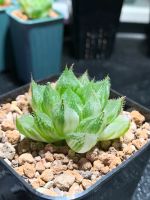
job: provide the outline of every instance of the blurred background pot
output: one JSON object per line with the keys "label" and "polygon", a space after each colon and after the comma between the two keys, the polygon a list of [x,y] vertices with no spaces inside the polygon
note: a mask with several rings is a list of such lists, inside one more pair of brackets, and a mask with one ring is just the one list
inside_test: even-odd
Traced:
{"label": "blurred background pot", "polygon": [[10,27],[9,18],[6,13],[7,9],[11,6],[16,5],[18,4],[17,0],[11,0],[11,4],[9,6],[3,7],[0,6],[0,72],[7,70],[13,71],[14,62],[13,57],[12,46],[10,34]]}
{"label": "blurred background pot", "polygon": [[111,55],[113,48],[115,36],[119,23],[119,19],[123,2],[123,0],[116,0],[114,4],[114,0],[94,0],[90,1],[80,0],[72,0],[73,10],[73,38],[74,54],[76,58],[87,59],[100,59],[109,57]]}
{"label": "blurred background pot", "polygon": [[6,8],[0,8],[0,72],[4,70],[6,66],[6,62],[8,54],[8,50],[7,52],[8,48],[6,47],[8,47],[7,42],[8,44],[8,37],[9,33],[8,32],[9,24],[9,20],[8,15],[7,17],[5,10],[6,12]]}
{"label": "blurred background pot", "polygon": [[34,80],[42,79],[46,77],[60,72],[61,70],[62,43],[63,41],[63,18],[59,13],[58,17],[53,18],[49,17],[45,18],[30,20],[23,20],[13,15],[13,11],[17,10],[20,8],[16,6],[8,8],[7,13],[10,19],[11,36],[12,40],[14,56],[16,67],[17,74],[19,79],[24,82],[29,82],[31,78],[31,73]]}
{"label": "blurred background pot", "polygon": [[126,3],[131,4],[135,3],[137,1],[135,0],[125,0]]}

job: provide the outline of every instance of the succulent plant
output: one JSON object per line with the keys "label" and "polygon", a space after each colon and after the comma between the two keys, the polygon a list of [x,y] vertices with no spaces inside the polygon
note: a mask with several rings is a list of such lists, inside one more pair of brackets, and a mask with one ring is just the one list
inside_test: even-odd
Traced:
{"label": "succulent plant", "polygon": [[19,0],[19,3],[23,12],[31,19],[42,18],[48,16],[49,12],[52,7],[52,0]]}
{"label": "succulent plant", "polygon": [[5,0],[0,0],[0,5],[3,5],[5,2]]}
{"label": "succulent plant", "polygon": [[94,80],[89,80],[87,73],[84,73],[81,77],[77,78],[71,69],[66,68],[55,84],[55,88],[52,83],[47,83],[47,85],[39,85],[33,81],[31,84],[31,92],[32,96],[31,101],[31,106],[33,110],[32,114],[24,115],[17,119],[16,124],[19,131],[27,137],[35,140],[49,143],[53,143],[58,141],[65,140],[70,148],[76,152],[80,153],[84,153],[88,151],[98,143],[96,142],[103,141],[112,140],[123,136],[130,126],[130,119],[122,113],[124,102],[124,97],[109,100],[110,90],[110,81],[108,76],[104,80],[95,82]]}

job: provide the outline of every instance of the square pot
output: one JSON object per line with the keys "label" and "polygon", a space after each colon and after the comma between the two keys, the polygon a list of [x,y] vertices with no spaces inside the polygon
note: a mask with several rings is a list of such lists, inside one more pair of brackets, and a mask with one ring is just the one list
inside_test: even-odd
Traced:
{"label": "square pot", "polygon": [[8,54],[7,50],[8,36],[9,20],[9,19],[5,11],[6,11],[6,8],[0,8],[0,72],[4,70],[6,65],[6,61]]}
{"label": "square pot", "polygon": [[[137,186],[144,169],[149,158],[150,146],[150,141],[144,147],[138,151],[128,159],[121,164],[116,168],[100,179],[95,184],[85,191],[81,193],[71,197],[52,197],[41,194],[31,188],[31,186],[24,181],[18,174],[1,159],[0,162],[0,199],[11,200],[44,200],[87,200],[130,200]],[[14,91],[0,97],[0,104],[3,103],[9,102],[14,99],[20,94],[22,94],[28,91],[29,85],[26,85]],[[150,110],[149,110],[142,106],[127,98],[126,101],[126,109],[131,109],[129,108],[135,109],[142,113],[145,117],[146,121],[150,121]],[[113,90],[111,90],[111,97],[114,98],[121,96],[120,94]],[[41,82],[44,83],[50,81],[55,81],[57,77],[52,77]]]}
{"label": "square pot", "polygon": [[19,7],[12,7],[6,11],[10,19],[11,36],[12,40],[14,55],[16,66],[18,77],[21,81],[25,82],[29,82],[31,78],[31,73],[35,80],[41,79],[46,77],[60,72],[61,70],[61,57],[62,53],[63,31],[63,18],[60,14],[57,18],[53,19],[49,17],[40,19],[30,20],[25,21],[20,19],[16,17],[12,14],[13,11],[19,9]]}

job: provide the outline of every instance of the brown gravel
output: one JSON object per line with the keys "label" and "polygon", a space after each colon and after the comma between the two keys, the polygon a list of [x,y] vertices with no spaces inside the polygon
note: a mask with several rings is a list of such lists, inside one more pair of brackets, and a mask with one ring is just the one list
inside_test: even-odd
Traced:
{"label": "brown gravel", "polygon": [[134,121],[137,125],[141,125],[145,120],[145,117],[137,111],[132,111],[131,114],[131,116]]}
{"label": "brown gravel", "polygon": [[[20,10],[16,10],[11,13],[16,17],[21,19],[25,21],[29,20],[28,16],[25,14]],[[53,18],[57,18],[58,16],[58,15],[54,10],[50,10],[49,15],[49,17]]]}
{"label": "brown gravel", "polygon": [[66,173],[68,173],[70,175],[75,177],[75,180],[77,183],[81,183],[83,179],[83,176],[76,170],[71,171],[73,170],[67,170]]}
{"label": "brown gravel", "polygon": [[92,167],[92,165],[90,161],[89,161],[85,158],[81,158],[79,161],[79,166],[81,170],[90,170]]}
{"label": "brown gravel", "polygon": [[87,179],[83,179],[82,181],[82,185],[84,189],[85,189],[89,188],[92,184],[92,181],[91,181]]}
{"label": "brown gravel", "polygon": [[54,161],[53,154],[48,151],[48,152],[45,153],[45,159],[46,161],[50,162]]}
{"label": "brown gravel", "polygon": [[63,173],[63,174],[57,176],[54,180],[55,187],[56,185],[59,189],[67,191],[72,185],[75,181],[75,177],[71,174],[67,173]]}
{"label": "brown gravel", "polygon": [[104,165],[100,160],[96,160],[93,162],[93,166],[92,170],[95,171],[101,171],[101,170],[104,166]]}
{"label": "brown gravel", "polygon": [[5,132],[7,133],[5,133],[8,140],[8,143],[9,141],[12,145],[17,144],[20,140],[20,135],[18,131],[16,130],[11,130],[13,131],[9,130],[7,131]]}
{"label": "brown gravel", "polygon": [[83,187],[77,183],[73,183],[73,185],[71,186],[69,190],[69,194],[72,195],[76,193],[79,193],[83,191]]}
{"label": "brown gravel", "polygon": [[16,167],[14,168],[17,173],[22,176],[24,175],[24,166],[18,166],[20,167]]}
{"label": "brown gravel", "polygon": [[27,19],[28,21],[28,19],[27,15],[24,14],[20,11],[22,10],[16,10],[11,13],[16,17],[26,21]]}
{"label": "brown gravel", "polygon": [[46,171],[45,169],[41,175],[41,179],[46,182],[48,182],[52,180],[54,176],[52,170],[50,169],[46,169]]}
{"label": "brown gravel", "polygon": [[3,131],[14,130],[15,128],[14,122],[10,120],[4,119],[1,125],[2,132]]}
{"label": "brown gravel", "polygon": [[25,163],[33,163],[35,161],[33,157],[30,153],[25,153],[21,155],[20,155],[18,159],[19,165],[23,165]]}
{"label": "brown gravel", "polygon": [[45,169],[44,163],[41,161],[40,161],[36,163],[36,171],[40,173],[42,173]]}
{"label": "brown gravel", "polygon": [[25,176],[27,176],[29,178],[33,178],[35,175],[36,169],[34,164],[25,163],[23,167],[24,172]]}
{"label": "brown gravel", "polygon": [[127,112],[123,112],[131,117],[131,126],[127,133],[119,139],[105,142],[101,142],[91,150],[85,154],[78,154],[69,149],[68,146],[56,146],[53,144],[46,144],[34,141],[24,138],[16,129],[15,123],[16,117],[31,111],[28,101],[29,97],[28,92],[23,95],[19,95],[16,100],[9,103],[4,104],[0,106],[0,156],[19,174],[35,189],[43,194],[55,196],[70,195],[81,192],[89,187],[99,179],[124,161],[145,145],[150,140],[150,124],[145,121],[145,117],[137,111]]}

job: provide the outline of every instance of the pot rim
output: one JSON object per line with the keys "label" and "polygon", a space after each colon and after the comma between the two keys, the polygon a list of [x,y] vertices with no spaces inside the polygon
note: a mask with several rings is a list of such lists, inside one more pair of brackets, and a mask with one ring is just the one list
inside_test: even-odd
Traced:
{"label": "pot rim", "polygon": [[5,12],[8,8],[9,7],[12,5],[7,5],[9,6],[0,7],[0,13],[3,12]]}
{"label": "pot rim", "polygon": [[62,21],[63,19],[63,15],[57,11],[55,10],[59,16],[55,18],[47,17],[38,19],[34,19],[30,20],[32,19],[27,20],[23,20],[18,17],[15,16],[11,13],[14,11],[19,9],[20,8],[17,4],[16,6],[10,6],[10,7],[6,9],[6,12],[9,17],[21,24],[27,25],[31,25],[45,23],[49,22]]}
{"label": "pot rim", "polygon": [[16,4],[17,3],[16,0],[11,0],[9,5],[2,7],[0,7],[0,12],[4,12],[5,11],[10,7]]}
{"label": "pot rim", "polygon": [[5,12],[6,8],[0,8],[0,13]]}

